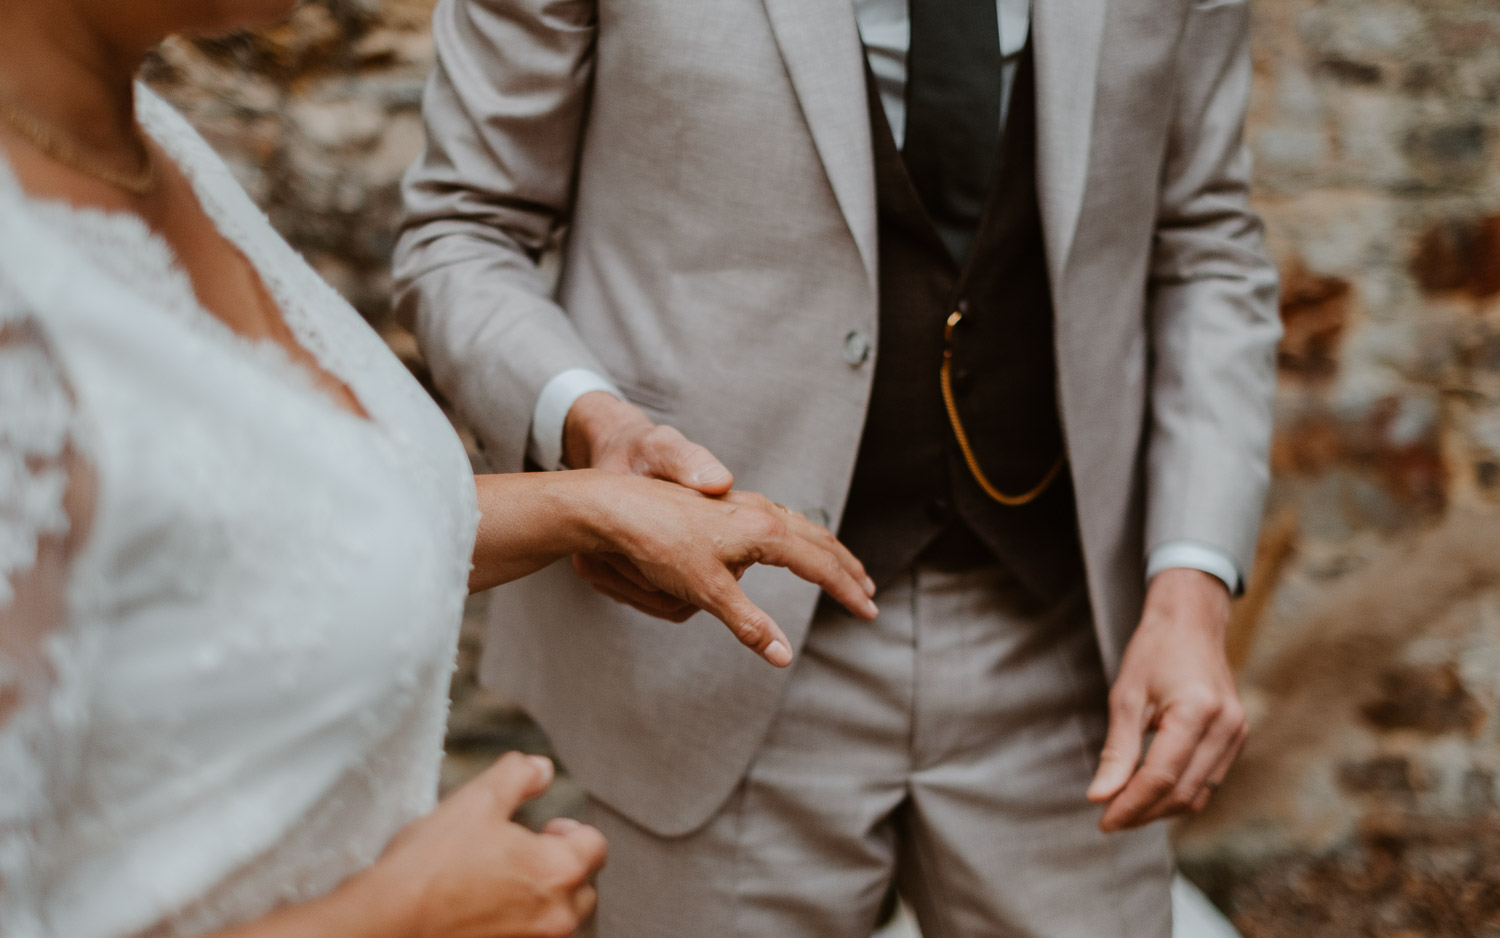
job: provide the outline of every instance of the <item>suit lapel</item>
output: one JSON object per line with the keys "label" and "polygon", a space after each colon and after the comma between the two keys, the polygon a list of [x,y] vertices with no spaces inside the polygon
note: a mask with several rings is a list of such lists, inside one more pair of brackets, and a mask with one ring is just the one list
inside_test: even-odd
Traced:
{"label": "suit lapel", "polygon": [[854,238],[873,289],[876,275],[877,223],[874,172],[863,51],[851,0],[763,0],[789,75],[839,205]]}
{"label": "suit lapel", "polygon": [[1038,180],[1050,272],[1056,290],[1061,287],[1078,227],[1087,184],[1096,93],[1103,34],[1110,0],[1034,0],[1033,24],[1037,74],[1038,116]]}

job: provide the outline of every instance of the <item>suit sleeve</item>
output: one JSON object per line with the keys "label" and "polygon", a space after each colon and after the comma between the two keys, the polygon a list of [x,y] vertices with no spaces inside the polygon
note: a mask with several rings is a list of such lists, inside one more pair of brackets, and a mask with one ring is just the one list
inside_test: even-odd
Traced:
{"label": "suit sleeve", "polygon": [[404,182],[406,213],[395,255],[397,317],[415,332],[439,387],[480,437],[497,471],[522,469],[533,413],[542,390],[553,377],[576,368],[604,372],[553,298],[552,280],[537,265],[568,216],[592,77],[597,17],[594,0],[440,0],[433,15],[437,65],[423,100],[428,146]]}
{"label": "suit sleeve", "polygon": [[1150,277],[1150,320],[1152,368],[1146,550],[1177,540],[1223,550],[1248,577],[1268,483],[1276,346],[1280,337],[1277,275],[1265,251],[1262,224],[1248,203],[1250,158],[1243,135],[1251,81],[1247,4],[1241,0],[1197,0],[1179,50],[1177,89],[1163,178]]}

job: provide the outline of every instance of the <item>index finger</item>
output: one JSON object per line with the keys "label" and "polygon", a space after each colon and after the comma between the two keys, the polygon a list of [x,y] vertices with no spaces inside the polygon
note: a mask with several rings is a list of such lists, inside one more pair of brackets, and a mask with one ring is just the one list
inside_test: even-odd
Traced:
{"label": "index finger", "polygon": [[706,575],[703,594],[699,599],[699,605],[730,628],[740,642],[758,653],[771,664],[779,668],[788,666],[792,659],[790,642],[775,621],[747,597],[737,579],[725,568],[721,566]]}
{"label": "index finger", "polygon": [[576,826],[569,826],[561,830],[555,830],[551,835],[559,838],[573,853],[584,866],[590,878],[605,866],[608,850],[607,842],[601,832],[591,826],[576,822]]}
{"label": "index finger", "polygon": [[1172,719],[1169,715],[1147,752],[1145,761],[1135,772],[1122,791],[1111,802],[1101,822],[1101,828],[1107,831],[1117,831],[1139,824],[1147,810],[1172,792],[1208,729],[1206,721],[1180,717]]}

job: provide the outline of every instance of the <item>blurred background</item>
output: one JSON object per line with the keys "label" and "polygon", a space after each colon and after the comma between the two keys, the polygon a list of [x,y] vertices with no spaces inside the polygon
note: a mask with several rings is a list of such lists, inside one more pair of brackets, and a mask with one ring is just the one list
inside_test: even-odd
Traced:
{"label": "blurred background", "polygon": [[[1493,0],[1252,0],[1257,83],[1249,136],[1257,158],[1257,200],[1285,279],[1275,479],[1254,587],[1238,606],[1231,643],[1254,726],[1251,745],[1208,813],[1177,832],[1184,868],[1250,938],[1465,938],[1500,935],[1500,475],[1500,4]],[[308,0],[289,22],[259,34],[164,47],[145,76],[199,125],[284,234],[375,324],[420,377],[424,373],[413,340],[389,321],[387,267],[399,207],[398,180],[423,145],[419,95],[433,56],[427,26],[432,0]],[[512,707],[473,685],[479,609],[472,608],[455,693],[445,785],[453,785],[508,747],[546,752],[546,738]],[[536,817],[576,810],[580,794],[566,782],[532,810]]]}

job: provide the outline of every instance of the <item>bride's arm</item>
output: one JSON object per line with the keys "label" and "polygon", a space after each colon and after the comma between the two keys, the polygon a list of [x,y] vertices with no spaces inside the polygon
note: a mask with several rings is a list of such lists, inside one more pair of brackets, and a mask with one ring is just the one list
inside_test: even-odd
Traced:
{"label": "bride's arm", "polygon": [[373,867],[355,875],[324,897],[284,908],[246,924],[205,936],[209,938],[552,938],[571,936],[592,913],[597,898],[589,881],[605,864],[604,838],[593,828],[568,820],[553,821],[542,833],[533,833],[510,820],[519,805],[545,791],[554,773],[548,760],[512,753],[442,802],[435,812],[403,829]]}
{"label": "bride's arm", "polygon": [[873,586],[859,561],[827,530],[757,494],[738,492],[712,498],[671,483],[591,470],[565,472],[481,476],[477,480],[482,516],[470,580],[471,591],[479,591],[526,575],[573,554],[619,554],[630,559],[643,578],[636,586],[644,591],[663,591],[719,617],[744,644],[778,667],[791,663],[790,646],[778,625],[743,594],[737,577],[756,563],[781,566],[824,589],[856,615],[874,618]]}

